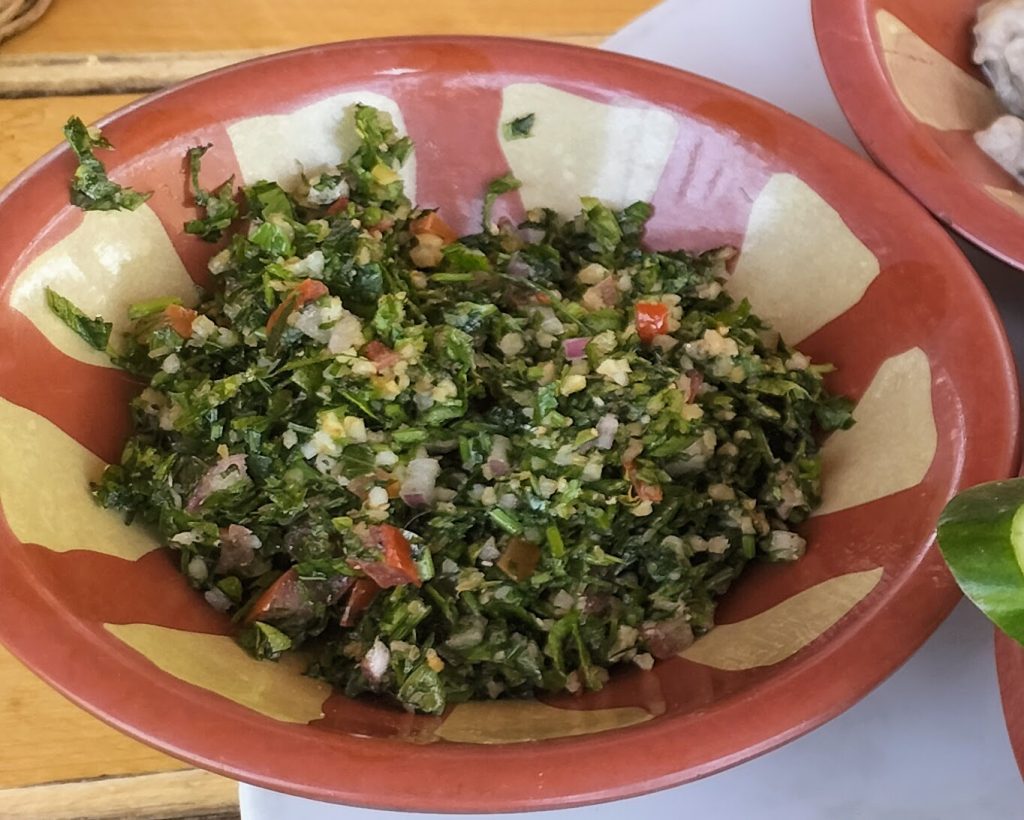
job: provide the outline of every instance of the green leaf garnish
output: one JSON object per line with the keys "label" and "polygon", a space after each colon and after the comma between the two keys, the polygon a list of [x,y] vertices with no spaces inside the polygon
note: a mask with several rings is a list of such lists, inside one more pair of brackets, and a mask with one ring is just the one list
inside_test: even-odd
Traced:
{"label": "green leaf garnish", "polygon": [[536,117],[534,113],[531,113],[515,118],[503,124],[502,129],[503,135],[506,140],[513,140],[526,138],[530,136],[534,125]]}
{"label": "green leaf garnish", "polygon": [[101,317],[90,318],[70,301],[47,286],[45,293],[47,304],[51,310],[65,325],[96,350],[103,351],[107,350],[112,329],[112,323],[104,321]]}
{"label": "green leaf garnish", "polygon": [[233,176],[211,192],[203,188],[199,179],[202,158],[212,145],[190,147],[187,153],[191,185],[195,204],[205,210],[205,218],[187,221],[184,227],[186,232],[198,236],[206,241],[215,242],[229,229],[232,223],[239,216],[239,208],[235,197]]}
{"label": "green leaf garnish", "polygon": [[70,187],[70,202],[83,210],[135,210],[153,194],[141,193],[113,182],[109,179],[104,165],[94,154],[95,147],[109,149],[113,147],[102,135],[98,129],[88,129],[79,117],[70,117],[64,128],[64,137],[80,161]]}
{"label": "green leaf garnish", "polygon": [[495,202],[500,195],[519,189],[522,184],[512,173],[508,173],[500,177],[493,180],[488,184],[484,197],[482,217],[483,225],[486,230],[490,224],[491,211]]}

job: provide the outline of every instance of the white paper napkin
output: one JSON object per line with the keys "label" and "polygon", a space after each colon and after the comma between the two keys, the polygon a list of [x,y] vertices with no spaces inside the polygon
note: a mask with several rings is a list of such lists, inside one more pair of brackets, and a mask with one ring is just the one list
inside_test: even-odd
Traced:
{"label": "white paper napkin", "polygon": [[829,87],[813,35],[808,0],[667,0],[614,35],[602,47],[608,50],[652,60],[711,78],[768,101],[812,123],[863,155],[863,151]]}
{"label": "white paper napkin", "polygon": [[[651,795],[609,804],[537,814],[545,820],[587,820],[712,818],[718,820],[1007,820],[1024,817],[1024,793],[1003,723],[994,668],[991,625],[970,605],[964,602],[917,654],[874,693],[824,727],[770,754],[704,780]],[[861,150],[828,85],[814,41],[808,0],[667,0],[608,40],[606,49],[654,60],[710,77],[763,98],[815,124],[856,150]],[[242,785],[240,789],[242,817],[247,820],[395,820],[407,815],[316,803]],[[996,294],[1019,351],[1024,348],[1024,276],[973,250],[972,257]],[[511,818],[524,815],[418,815],[423,820]]]}

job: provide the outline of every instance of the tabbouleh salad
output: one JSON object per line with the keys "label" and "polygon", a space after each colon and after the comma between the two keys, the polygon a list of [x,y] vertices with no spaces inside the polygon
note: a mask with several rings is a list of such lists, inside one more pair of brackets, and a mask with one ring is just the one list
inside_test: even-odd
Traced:
{"label": "tabbouleh salad", "polygon": [[[712,627],[716,600],[754,558],[788,562],[802,555],[805,541],[793,531],[819,501],[819,434],[851,425],[850,402],[824,390],[823,372],[722,288],[734,250],[653,252],[641,245],[652,207],[642,201],[616,211],[589,197],[572,219],[537,208],[520,225],[490,219],[494,198],[519,186],[509,174],[486,190],[482,232],[460,238],[436,211],[418,208],[405,196],[399,170],[412,147],[384,112],[358,105],[355,120],[361,146],[339,168],[311,178],[293,195],[270,181],[205,190],[199,182],[204,145],[187,154],[199,216],[184,229],[211,241],[230,236],[208,265],[214,283],[194,310],[168,298],[134,305],[126,338],[111,340],[111,324],[88,317],[54,290],[48,302],[73,330],[147,384],[132,404],[135,432],[94,491],[98,502],[157,529],[207,603],[235,619],[243,646],[268,660],[300,647],[313,658],[308,671],[352,694],[383,692],[411,710],[438,714],[454,701],[602,688],[613,665],[627,662],[644,669],[681,651]],[[73,202],[87,208],[135,208],[147,197],[110,181],[93,151],[107,141],[73,118],[65,131],[82,163],[72,185]]]}

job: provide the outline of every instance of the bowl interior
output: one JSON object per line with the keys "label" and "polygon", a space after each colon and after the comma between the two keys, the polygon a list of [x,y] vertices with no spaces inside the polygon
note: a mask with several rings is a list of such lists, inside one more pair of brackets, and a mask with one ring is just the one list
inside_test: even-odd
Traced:
{"label": "bowl interior", "polygon": [[[111,117],[103,130],[118,150],[104,156],[113,179],[155,195],[136,213],[81,213],[66,204],[71,152],[52,151],[0,197],[0,485],[0,564],[10,592],[0,600],[0,637],[36,671],[86,708],[148,742],[233,777],[305,795],[381,807],[449,811],[512,810],[571,804],[638,793],[701,776],[761,752],[839,713],[905,660],[945,615],[958,595],[931,543],[934,520],[958,487],[1004,476],[1016,467],[1017,397],[1011,355],[987,295],[943,231],[891,182],[827,137],[763,103],[695,77],[627,58],[558,46],[482,39],[412,39],[318,47],[233,67],[149,98]],[[356,99],[391,108],[417,145],[409,180],[421,205],[440,206],[446,219],[465,231],[476,230],[485,183],[512,168],[524,188],[499,206],[514,218],[537,203],[570,210],[584,193],[621,205],[650,198],[657,208],[647,240],[655,248],[741,247],[732,287],[816,361],[835,363],[829,386],[858,400],[857,426],[825,444],[824,507],[804,528],[809,551],[796,565],[754,565],[722,601],[718,628],[681,655],[648,671],[621,670],[600,694],[459,706],[439,718],[409,715],[375,700],[350,700],[301,675],[301,663],[257,664],[234,646],[228,620],[210,609],[176,570],[174,554],[92,506],[87,483],[118,454],[129,429],[126,401],[139,387],[92,355],[40,308],[41,287],[49,282],[113,317],[116,305],[204,279],[212,248],[180,230],[190,216],[182,159],[188,146],[212,142],[203,176],[251,181],[335,161],[352,128],[344,114]],[[533,137],[509,143],[500,124],[525,113],[537,114]]]}
{"label": "bowl interior", "polygon": [[1020,239],[1024,204],[1024,192],[1018,182],[980,149],[972,136],[1006,112],[971,57],[974,47],[973,28],[980,3],[976,0],[857,0],[842,4],[818,0],[813,3],[816,35],[825,67],[844,112],[869,153],[940,218],[972,240],[1016,267],[1024,267],[1024,239]]}

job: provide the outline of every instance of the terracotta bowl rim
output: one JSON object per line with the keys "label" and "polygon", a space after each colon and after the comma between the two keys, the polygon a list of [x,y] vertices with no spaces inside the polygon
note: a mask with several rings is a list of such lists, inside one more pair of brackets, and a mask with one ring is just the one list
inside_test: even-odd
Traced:
{"label": "terracotta bowl rim", "polygon": [[[530,744],[486,748],[449,744],[425,748],[402,744],[436,760],[432,773],[440,777],[444,767],[466,765],[479,758],[495,765],[532,767],[561,758],[563,771],[549,790],[521,794],[447,793],[443,783],[408,784],[389,794],[368,793],[351,770],[348,782],[328,786],[275,777],[266,766],[254,766],[252,761],[224,761],[210,751],[199,752],[124,722],[98,691],[80,692],[58,670],[59,664],[39,662],[44,654],[24,630],[11,629],[0,617],[0,637],[14,653],[63,694],[108,723],[161,750],[230,777],[293,794],[384,809],[461,812],[530,810],[572,806],[636,795],[684,783],[750,759],[815,728],[850,707],[900,666],[947,616],[960,596],[936,549],[924,546],[880,607],[902,597],[915,600],[918,611],[911,638],[876,665],[834,678],[828,694],[828,706],[804,705],[790,697],[787,718],[741,734],[753,736],[702,765],[665,770],[653,777],[638,771],[612,778],[605,789],[580,790],[574,783],[574,770],[614,754],[624,769],[631,765],[626,753],[630,747],[672,749],[676,719],[667,717],[613,732]],[[714,81],[653,62],[578,46],[513,38],[469,36],[390,37],[317,45],[261,57],[219,69],[138,99],[99,120],[101,125],[113,122],[164,97],[204,85],[209,79],[280,61],[293,61],[324,52],[357,54],[367,49],[460,45],[500,51],[526,49],[560,55],[575,64],[614,67],[618,71],[640,73],[656,81],[707,90],[725,101],[741,101],[791,133],[818,143],[860,165],[872,185],[898,199],[909,220],[916,214],[922,231],[930,231],[952,268],[961,269],[964,292],[986,317],[984,332],[992,335],[997,347],[990,363],[994,380],[1007,389],[997,398],[1005,410],[1007,435],[1005,451],[991,457],[1000,474],[1011,475],[1018,466],[1019,403],[1015,366],[1004,329],[989,295],[953,242],[900,187],[865,160],[819,130],[776,107]],[[738,704],[756,701],[751,695],[765,693],[775,697],[810,667],[824,665],[873,622],[867,615],[856,628],[848,628],[808,661],[797,663],[749,691],[731,697]],[[0,191],[0,207],[12,199],[41,170],[70,150],[60,145],[35,162]],[[379,749],[395,748],[394,742],[380,741]]]}

